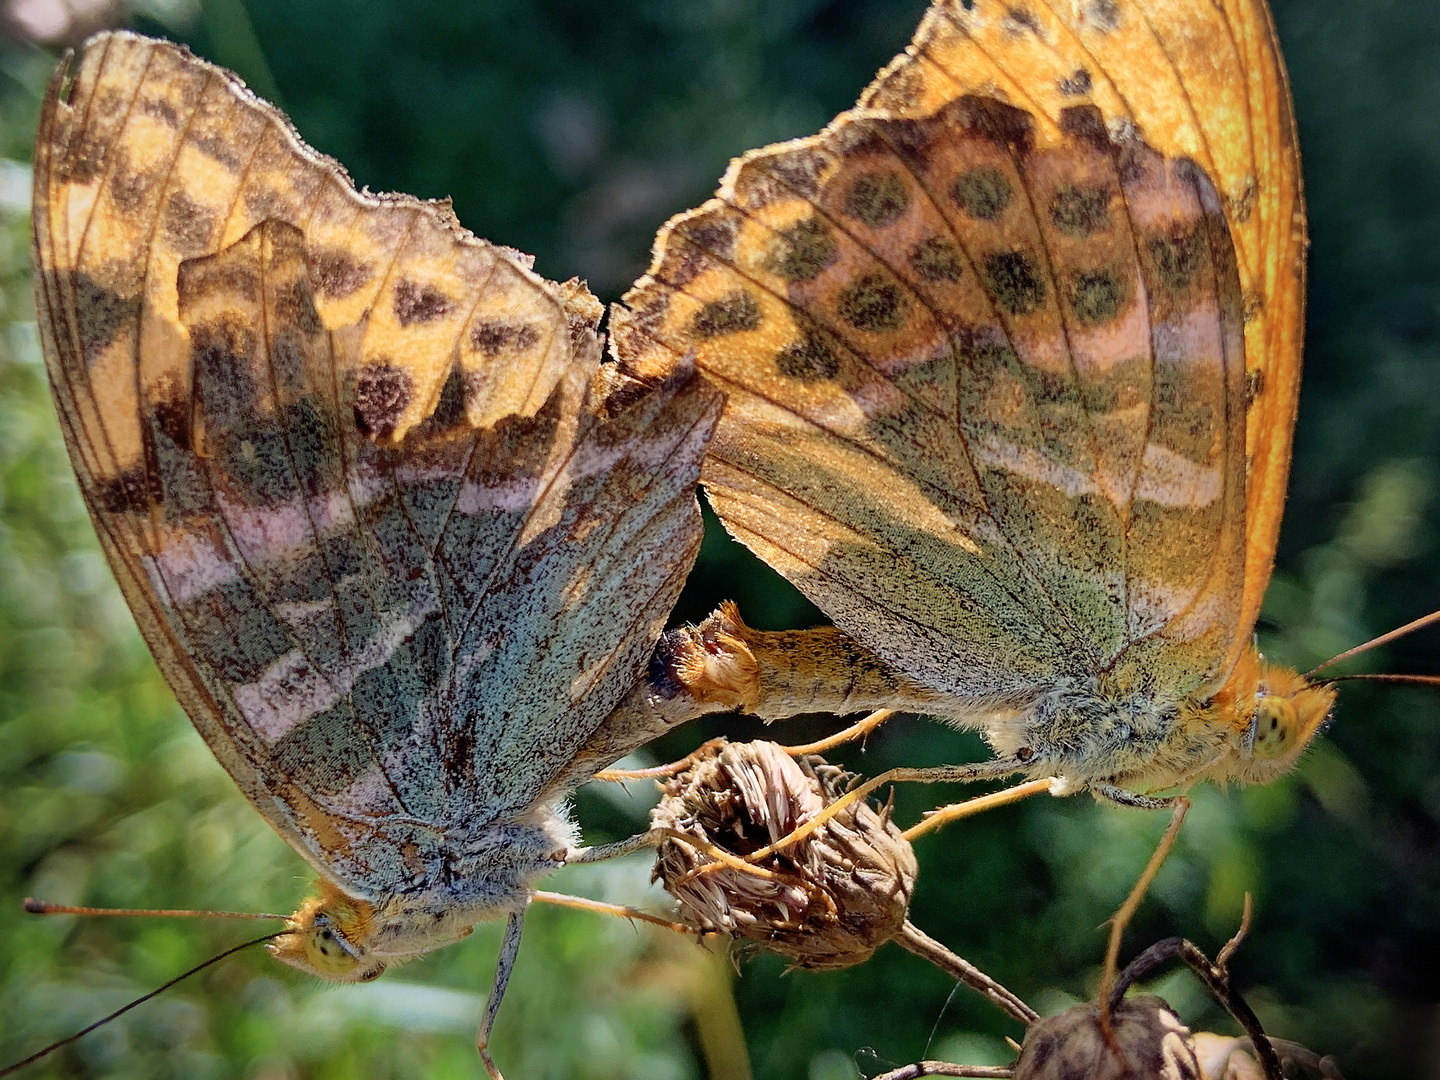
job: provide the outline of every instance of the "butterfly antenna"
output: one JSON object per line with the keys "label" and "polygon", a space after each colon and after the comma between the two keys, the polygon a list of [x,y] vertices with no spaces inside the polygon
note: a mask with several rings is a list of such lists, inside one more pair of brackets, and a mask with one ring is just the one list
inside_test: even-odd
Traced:
{"label": "butterfly antenna", "polygon": [[[1309,680],[1320,671],[1409,634],[1440,620],[1440,610],[1438,610],[1345,651],[1320,664],[1302,677]],[[1325,680],[1333,683],[1338,679]],[[1354,678],[1352,675],[1344,678]],[[1401,678],[1410,679],[1406,676]]]}
{"label": "butterfly antenna", "polygon": [[103,908],[62,905],[27,897],[23,902],[23,909],[30,914],[53,915],[150,917],[212,917],[223,918],[283,920],[290,917],[282,914],[178,909],[149,909]]}
{"label": "butterfly antenna", "polygon": [[[9,1076],[112,1021],[191,976],[242,950],[278,937],[283,931],[277,931],[231,947],[204,961],[75,1033],[54,1043],[19,1061],[0,1069],[0,1078]],[[152,912],[101,911],[107,914],[155,914]],[[74,909],[75,913],[86,913],[97,909]],[[199,914],[229,914],[204,912]]]}

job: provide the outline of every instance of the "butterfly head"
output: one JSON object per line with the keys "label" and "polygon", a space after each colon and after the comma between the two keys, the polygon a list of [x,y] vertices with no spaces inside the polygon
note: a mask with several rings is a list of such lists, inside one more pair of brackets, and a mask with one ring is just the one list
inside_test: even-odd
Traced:
{"label": "butterfly head", "polygon": [[1258,659],[1256,681],[1248,712],[1240,709],[1237,719],[1243,721],[1235,754],[1229,763],[1228,776],[1245,783],[1265,783],[1290,770],[1330,715],[1335,699],[1335,690],[1330,686],[1313,684],[1293,670]]}
{"label": "butterfly head", "polygon": [[376,909],[370,902],[348,896],[330,883],[321,881],[318,895],[308,898],[288,921],[287,930],[268,947],[272,955],[287,964],[329,980],[341,982],[363,982],[375,979],[385,970],[386,962],[370,954],[369,947],[375,935]]}

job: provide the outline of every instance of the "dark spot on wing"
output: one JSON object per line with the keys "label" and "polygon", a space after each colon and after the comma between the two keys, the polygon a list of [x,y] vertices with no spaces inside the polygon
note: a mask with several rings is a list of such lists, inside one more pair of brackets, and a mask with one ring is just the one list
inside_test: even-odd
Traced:
{"label": "dark spot on wing", "polygon": [[870,332],[893,331],[903,325],[906,301],[900,289],[893,281],[879,274],[872,274],[864,277],[841,292],[838,304],[839,315],[847,322],[859,329]]}
{"label": "dark spot on wing", "polygon": [[863,175],[856,180],[845,198],[844,209],[848,215],[861,221],[872,228],[881,228],[897,221],[905,212],[909,204],[910,194],[903,178],[897,172],[887,171]]}
{"label": "dark spot on wing", "polygon": [[221,164],[232,173],[240,172],[243,164],[230,142],[224,138],[206,131],[192,130],[187,141],[203,153]]}
{"label": "dark spot on wing", "polygon": [[1011,202],[1013,190],[1007,177],[997,169],[985,165],[970,170],[958,176],[951,188],[951,197],[968,217],[973,219],[991,221],[998,219]]}
{"label": "dark spot on wing", "polygon": [[1035,15],[1023,7],[1013,6],[1007,10],[1005,17],[1005,30],[1012,35],[1018,35],[1022,32],[1027,31],[1038,36],[1040,32],[1040,27]]}
{"label": "dark spot on wing", "polygon": [[982,273],[985,288],[1001,312],[1012,315],[1033,313],[1045,300],[1046,290],[1034,257],[1025,250],[991,254],[985,258]]}
{"label": "dark spot on wing", "polygon": [[776,368],[781,374],[804,381],[812,381],[833,378],[840,371],[839,361],[831,347],[817,331],[808,328],[801,340],[788,344],[776,354]]}
{"label": "dark spot on wing", "polygon": [[110,198],[116,208],[122,215],[133,216],[150,201],[158,183],[157,174],[144,172],[133,172],[128,169],[128,161],[121,159],[112,173],[108,183]]}
{"label": "dark spot on wing", "polygon": [[1129,302],[1130,296],[1125,279],[1105,268],[1078,273],[1069,283],[1068,296],[1077,318],[1085,325],[1095,325],[1112,321]]}
{"label": "dark spot on wing", "polygon": [[716,214],[711,214],[685,221],[677,230],[678,234],[694,246],[714,255],[723,261],[730,261],[733,257],[738,225],[734,219]]}
{"label": "dark spot on wing", "polygon": [[1120,26],[1122,14],[1119,4],[1114,0],[1088,0],[1084,7],[1083,18],[1098,30],[1106,33],[1114,31]]}
{"label": "dark spot on wing", "polygon": [[1205,241],[1198,229],[1187,232],[1177,231],[1147,239],[1146,248],[1152,262],[1159,285],[1176,297],[1185,293],[1191,286],[1205,261]]}
{"label": "dark spot on wing", "polygon": [[458,366],[452,369],[443,387],[435,408],[428,422],[442,430],[458,425],[465,420],[465,376]]}
{"label": "dark spot on wing", "polygon": [[151,406],[152,420],[158,432],[171,442],[178,450],[191,451],[193,442],[193,426],[190,401],[182,399],[168,397],[153,402]]}
{"label": "dark spot on wing", "polygon": [[393,433],[411,398],[413,387],[411,376],[407,371],[390,364],[381,363],[367,366],[356,373],[353,406],[357,428],[364,434],[376,440],[388,439]]}
{"label": "dark spot on wing", "polygon": [[1247,371],[1247,410],[1264,393],[1265,384],[1264,369],[1258,368]]}
{"label": "dark spot on wing", "polygon": [[146,470],[140,466],[135,466],[114,477],[98,482],[94,492],[94,497],[101,510],[107,513],[118,514],[130,512],[137,513],[145,512],[152,504]]}
{"label": "dark spot on wing", "polygon": [[798,282],[812,279],[833,262],[836,256],[837,246],[827,227],[812,218],[801,221],[777,234],[778,240],[767,262],[769,268],[789,282]]}
{"label": "dark spot on wing", "polygon": [[1049,209],[1051,220],[1057,229],[1063,234],[1074,237],[1087,237],[1096,232],[1107,230],[1111,227],[1109,207],[1113,192],[1107,186],[1100,184],[1080,184],[1061,187],[1052,198]]}
{"label": "dark spot on wing", "polygon": [[168,126],[174,129],[178,124],[178,115],[168,101],[162,98],[145,98],[141,104],[141,110],[146,115],[159,119]]}
{"label": "dark spot on wing", "polygon": [[974,95],[964,95],[952,106],[962,127],[1005,148],[1027,153],[1034,147],[1034,121],[1029,113],[989,97]]}
{"label": "dark spot on wing", "polygon": [[215,224],[216,215],[212,210],[193,200],[182,190],[177,189],[170,194],[164,213],[164,233],[182,257],[199,255],[209,247]]}
{"label": "dark spot on wing", "polygon": [[140,307],[140,298],[123,298],[114,292],[101,286],[85,273],[77,272],[74,277],[75,309],[82,352],[88,356],[105,348],[112,343],[121,325],[137,319]]}
{"label": "dark spot on wing", "polygon": [[1091,104],[1066,107],[1061,110],[1059,121],[1062,132],[1080,142],[1086,143],[1107,154],[1114,152],[1114,146],[1103,115],[1097,107]]}
{"label": "dark spot on wing", "polygon": [[316,292],[335,299],[340,299],[350,295],[367,283],[374,274],[371,267],[354,259],[349,253],[342,249],[323,249],[311,253],[307,259],[313,286]]}
{"label": "dark spot on wing", "polygon": [[395,287],[393,295],[393,309],[397,319],[403,328],[414,324],[432,321],[445,317],[454,308],[454,302],[445,294],[429,284],[420,284],[408,279],[402,279]]}
{"label": "dark spot on wing", "polygon": [[488,357],[495,357],[509,346],[517,352],[526,352],[540,340],[540,333],[533,325],[495,321],[478,321],[472,327],[469,338],[472,348]]}
{"label": "dark spot on wing", "polygon": [[758,304],[749,293],[738,290],[721,299],[707,303],[692,317],[691,332],[693,336],[707,338],[754,330],[761,326],[762,316]]}
{"label": "dark spot on wing", "polygon": [[958,282],[963,274],[964,264],[960,253],[952,241],[942,236],[932,236],[918,243],[909,257],[909,264],[920,279],[929,282]]}
{"label": "dark spot on wing", "polygon": [[1061,94],[1068,96],[1083,96],[1089,94],[1092,89],[1092,77],[1088,69],[1082,67],[1075,70],[1069,77],[1058,80],[1057,88]]}

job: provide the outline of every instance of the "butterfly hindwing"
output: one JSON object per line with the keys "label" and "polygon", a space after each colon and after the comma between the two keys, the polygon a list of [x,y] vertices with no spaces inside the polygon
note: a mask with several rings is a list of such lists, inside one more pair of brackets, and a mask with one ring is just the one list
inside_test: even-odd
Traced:
{"label": "butterfly hindwing", "polygon": [[216,756],[275,828],[326,875],[359,895],[375,895],[436,870],[464,832],[531,809],[641,671],[699,544],[693,487],[719,399],[686,373],[645,394],[600,367],[599,306],[580,285],[557,286],[534,275],[523,257],[465,234],[445,207],[402,197],[357,195],[336,167],[302,145],[282,116],[255,99],[231,76],[170,45],[114,33],[90,44],[66,96],[58,79],[47,99],[37,146],[35,246],[39,319],[67,445],[110,563],[167,678]]}
{"label": "butterfly hindwing", "polygon": [[1215,627],[1227,643],[1238,621],[1244,528],[1244,361],[1240,289],[1219,195],[1194,163],[1166,158],[1133,137],[1112,138],[1095,107],[1073,106],[1050,133],[1027,113],[988,97],[964,95],[914,120],[864,111],[844,115],[819,137],[749,154],[732,168],[717,199],[666,227],[652,268],[614,319],[616,352],[639,371],[664,371],[687,353],[730,397],[703,476],[721,519],[857,639],[906,674],[963,698],[1023,693],[1060,678],[1152,662],[1167,649],[1183,692],[1220,673]]}

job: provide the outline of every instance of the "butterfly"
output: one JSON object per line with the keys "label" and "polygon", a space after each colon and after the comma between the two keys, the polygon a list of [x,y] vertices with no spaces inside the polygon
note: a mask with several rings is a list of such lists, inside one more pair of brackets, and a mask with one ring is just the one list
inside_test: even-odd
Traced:
{"label": "butterfly", "polygon": [[697,552],[702,530],[694,494],[700,458],[720,410],[720,395],[686,373],[646,390],[601,360],[600,305],[580,283],[543,280],[520,253],[474,238],[442,203],[357,193],[338,165],[305,146],[283,115],[248,92],[235,76],[167,43],[115,32],[90,41],[72,78],[62,63],[47,92],[36,141],[33,234],[38,319],[47,367],[70,458],[105,554],[158,665],[206,743],[251,803],[319,875],[319,888],[272,947],[279,959],[335,980],[371,980],[389,964],[463,938],[480,919],[510,918],[481,1050],[518,944],[521,918],[536,878],[577,856],[577,832],[562,804],[572,788],[646,735],[640,714],[625,708]]}
{"label": "butterfly", "polygon": [[778,636],[752,632],[726,607],[703,628],[690,676],[696,699],[723,699],[770,718],[802,711],[903,707],[981,730],[997,756],[983,765],[940,771],[952,779],[1025,773],[1131,805],[1157,805],[1150,794],[1204,779],[1264,782],[1289,768],[1329,715],[1334,691],[1262,659],[1251,638],[1275,553],[1298,396],[1306,227],[1288,86],[1269,13],[1260,0],[1093,0],[1061,5],[942,0],[929,10],[908,49],[821,135],[753,151],[733,163],[714,199],[662,228],[651,267],[612,316],[612,351],[628,372],[652,380],[690,361],[728,397],[701,479],[728,530],[801,589],[839,628]]}

